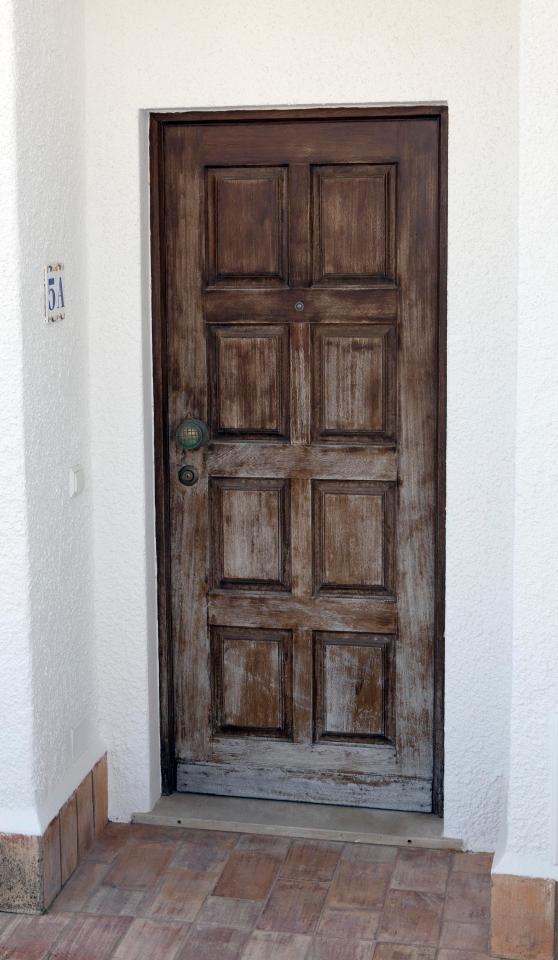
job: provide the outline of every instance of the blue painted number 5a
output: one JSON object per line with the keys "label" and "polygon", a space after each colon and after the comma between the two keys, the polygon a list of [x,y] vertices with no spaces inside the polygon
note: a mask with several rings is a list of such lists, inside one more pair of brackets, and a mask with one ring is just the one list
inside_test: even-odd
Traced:
{"label": "blue painted number 5a", "polygon": [[61,263],[48,264],[45,268],[45,319],[49,324],[65,318],[64,272],[64,265]]}

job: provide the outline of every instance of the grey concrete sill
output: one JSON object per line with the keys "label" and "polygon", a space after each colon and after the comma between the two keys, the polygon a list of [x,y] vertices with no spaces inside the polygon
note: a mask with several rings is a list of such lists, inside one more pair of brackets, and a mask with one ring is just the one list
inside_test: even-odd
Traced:
{"label": "grey concrete sill", "polygon": [[404,846],[462,850],[462,841],[444,836],[442,820],[434,815],[315,804],[176,793],[159,799],[152,812],[133,814],[132,822],[159,825],[316,839]]}

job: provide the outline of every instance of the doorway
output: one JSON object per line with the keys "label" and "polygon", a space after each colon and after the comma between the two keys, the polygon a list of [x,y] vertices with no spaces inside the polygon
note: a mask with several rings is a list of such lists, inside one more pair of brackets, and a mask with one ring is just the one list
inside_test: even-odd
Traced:
{"label": "doorway", "polygon": [[441,813],[442,804],[445,349],[446,110],[432,107],[244,111],[152,115],[151,129],[153,330],[163,779],[166,790]]}

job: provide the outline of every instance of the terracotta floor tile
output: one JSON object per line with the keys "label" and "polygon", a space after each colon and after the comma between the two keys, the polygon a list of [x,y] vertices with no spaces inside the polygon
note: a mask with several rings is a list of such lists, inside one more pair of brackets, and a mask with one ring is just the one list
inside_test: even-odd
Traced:
{"label": "terracotta floor tile", "polygon": [[309,960],[372,960],[374,949],[374,943],[354,940],[343,941],[316,937],[313,942],[309,956]]}
{"label": "terracotta floor tile", "polygon": [[443,894],[445,893],[451,861],[451,853],[442,850],[404,849],[399,852],[390,884],[392,889],[403,889]]}
{"label": "terracotta floor tile", "polygon": [[171,844],[151,842],[137,842],[133,841],[126,845],[112,865],[104,880],[104,884],[132,889],[150,890],[154,887],[172,858],[173,850]]}
{"label": "terracotta floor tile", "polygon": [[238,838],[232,834],[193,831],[175,850],[172,862],[172,867],[181,867],[199,871],[220,870],[227,859]]}
{"label": "terracotta floor tile", "polygon": [[438,960],[492,960],[488,953],[465,950],[466,951],[461,950],[441,949],[438,953]]}
{"label": "terracotta floor tile", "polygon": [[276,857],[263,853],[235,849],[226,863],[213,895],[237,899],[258,900],[266,900],[280,866],[281,860]]}
{"label": "terracotta floor tile", "polygon": [[494,854],[490,853],[453,853],[453,872],[459,872],[490,874]]}
{"label": "terracotta floor tile", "polygon": [[394,846],[368,844],[346,843],[343,848],[341,859],[353,862],[386,863],[394,863],[398,852],[398,848]]}
{"label": "terracotta floor tile", "polygon": [[241,960],[307,960],[312,941],[310,937],[303,935],[283,933],[272,933],[257,931],[251,935]]}
{"label": "terracotta floor tile", "polygon": [[215,877],[206,873],[175,868],[170,868],[165,874],[163,881],[157,891],[146,897],[142,906],[142,911],[146,915],[159,919],[172,919],[186,921],[193,921],[205,899],[211,892],[215,883]]}
{"label": "terracotta floor tile", "polygon": [[434,960],[436,953],[436,949],[432,947],[427,947],[404,944],[392,944],[385,943],[377,945],[374,955],[374,960]]}
{"label": "terracotta floor tile", "polygon": [[342,850],[342,845],[337,843],[317,842],[302,840],[296,840],[292,842],[287,856],[280,870],[280,877],[302,880],[309,880],[318,882],[331,880],[338,860]]}
{"label": "terracotta floor tile", "polygon": [[496,874],[491,880],[491,949],[494,954],[504,957],[515,957],[522,960],[549,960],[556,957],[556,938],[555,934],[556,912],[556,884],[552,879],[534,878]]}
{"label": "terracotta floor tile", "polygon": [[339,864],[332,883],[327,906],[331,908],[344,908],[357,907],[373,910],[381,909],[392,872],[392,864],[378,863],[356,862],[342,860]]}
{"label": "terracotta floor tile", "polygon": [[282,859],[287,855],[291,842],[288,837],[278,837],[266,835],[260,835],[244,834],[239,837],[236,846],[236,850],[264,853],[268,855]]}
{"label": "terracotta floor tile", "polygon": [[463,873],[452,873],[449,880],[446,897],[446,905],[444,919],[457,921],[465,923],[488,923],[490,919],[490,878],[487,874]]}
{"label": "terracotta floor tile", "polygon": [[250,932],[232,928],[215,926],[195,927],[190,933],[185,945],[180,952],[177,960],[239,960]]}
{"label": "terracotta floor tile", "polygon": [[104,879],[109,868],[106,864],[84,861],[77,868],[50,908],[50,913],[78,912],[83,910],[88,900]]}
{"label": "terracotta floor tile", "polygon": [[126,932],[131,922],[131,918],[123,917],[80,917],[76,918],[66,926],[54,949],[49,956],[49,960],[110,960],[118,943]]}
{"label": "terracotta floor tile", "polygon": [[[299,960],[488,960],[491,854],[466,854],[384,845],[346,844],[214,831],[109,823],[54,903],[50,917],[0,917],[0,960],[99,960]],[[7,952],[10,936],[18,953]],[[58,925],[44,928],[45,919]]]}
{"label": "terracotta floor tile", "polygon": [[462,923],[457,921],[445,920],[442,925],[442,932],[440,940],[440,946],[445,948],[477,950],[478,951],[488,951],[489,931],[489,925],[478,923]]}
{"label": "terracotta floor tile", "polygon": [[149,824],[139,824],[136,823],[128,825],[131,834],[131,838],[140,843],[168,843],[174,846],[178,846],[189,832],[188,830],[179,826],[168,826]]}
{"label": "terracotta floor tile", "polygon": [[143,914],[142,905],[146,896],[145,891],[137,891],[114,887],[101,884],[88,899],[82,909],[83,913],[98,915],[121,916],[135,917]]}
{"label": "terracotta floor tile", "polygon": [[240,900],[231,898],[209,896],[206,900],[197,916],[196,921],[197,926],[208,924],[234,928],[252,930],[255,926],[262,909],[263,901]]}
{"label": "terracotta floor tile", "polygon": [[444,899],[441,895],[410,891],[390,890],[387,896],[379,932],[377,939],[419,945],[436,946],[439,938]]}
{"label": "terracotta floor tile", "polygon": [[70,920],[67,916],[13,916],[0,932],[0,960],[45,960],[56,941]]}
{"label": "terracotta floor tile", "polygon": [[258,929],[270,931],[311,934],[315,931],[329,888],[328,883],[315,883],[307,881],[295,881],[284,879],[276,882],[267,904],[257,924]]}
{"label": "terracotta floor tile", "polygon": [[352,940],[373,940],[378,927],[380,916],[379,911],[351,909],[331,909],[327,908],[323,911],[318,928],[318,935],[331,939]]}
{"label": "terracotta floor tile", "polygon": [[214,845],[220,847],[225,847],[231,850],[237,845],[241,835],[235,832],[226,831],[193,829],[182,829],[182,844],[187,842],[200,845]]}
{"label": "terracotta floor tile", "polygon": [[132,835],[130,824],[109,823],[102,833],[96,840],[86,855],[86,859],[106,863],[111,863],[121,851],[128,842]]}
{"label": "terracotta floor tile", "polygon": [[134,919],[132,923],[113,956],[113,960],[176,960],[189,932],[189,924],[163,923],[148,919]]}

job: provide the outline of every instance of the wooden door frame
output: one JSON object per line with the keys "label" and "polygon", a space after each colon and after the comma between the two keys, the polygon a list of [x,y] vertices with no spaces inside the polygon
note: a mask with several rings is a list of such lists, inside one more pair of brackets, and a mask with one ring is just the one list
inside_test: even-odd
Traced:
{"label": "wooden door frame", "polygon": [[170,514],[169,497],[168,452],[167,372],[164,361],[167,354],[164,198],[163,171],[164,130],[166,126],[226,122],[267,122],[291,120],[330,120],[334,119],[369,120],[422,118],[437,119],[439,127],[439,231],[438,254],[438,356],[437,360],[438,396],[435,544],[436,567],[435,584],[433,813],[443,815],[445,613],[446,427],[447,277],[448,107],[444,104],[397,105],[271,109],[244,109],[151,113],[149,126],[152,323],[156,537],[159,663],[160,731],[162,787],[163,794],[172,793],[176,787],[174,689],[171,617]]}

